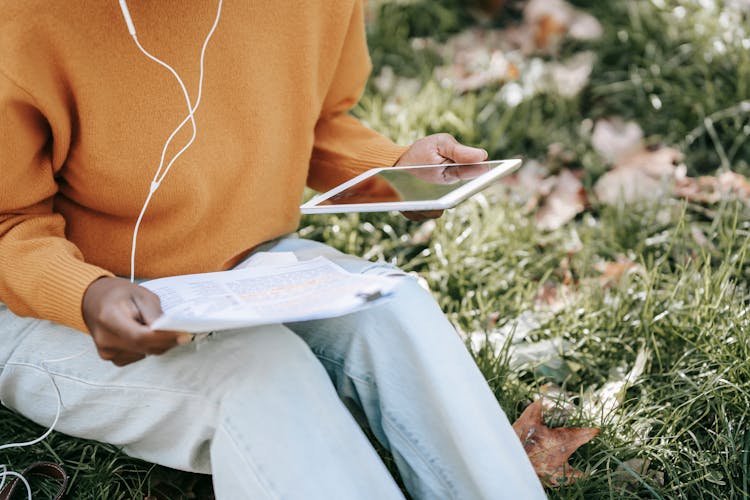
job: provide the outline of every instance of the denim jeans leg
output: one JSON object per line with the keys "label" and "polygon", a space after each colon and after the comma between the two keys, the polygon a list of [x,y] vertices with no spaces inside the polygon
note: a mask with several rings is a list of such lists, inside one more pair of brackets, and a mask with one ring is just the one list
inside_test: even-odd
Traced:
{"label": "denim jeans leg", "polygon": [[[524,499],[545,498],[544,492],[523,449],[508,420],[459,337],[432,297],[413,280],[406,278],[392,301],[367,310],[339,318],[297,323],[286,325],[304,339],[327,368],[341,397],[354,402],[361,408],[374,434],[393,454],[408,490],[413,497],[420,499]],[[316,243],[297,240],[280,244],[274,250],[293,251],[303,260],[321,253],[335,262],[338,252]],[[343,255],[342,264],[350,271],[397,274],[398,269],[382,264],[374,264]]]}
{"label": "denim jeans leg", "polygon": [[[0,401],[41,425],[50,426],[58,403],[50,374],[60,391],[63,407],[56,429],[70,435],[110,443],[121,447],[128,455],[177,469],[213,474],[215,491],[218,499],[305,499],[319,500],[335,498],[398,499],[404,498],[367,439],[337,395],[323,366],[301,339],[282,325],[222,332],[205,341],[182,346],[122,368],[100,360],[88,335],[42,320],[19,321],[5,308],[0,311],[0,325],[17,325],[18,331],[0,331],[8,342],[0,342]],[[79,353],[67,361],[44,363]]]}

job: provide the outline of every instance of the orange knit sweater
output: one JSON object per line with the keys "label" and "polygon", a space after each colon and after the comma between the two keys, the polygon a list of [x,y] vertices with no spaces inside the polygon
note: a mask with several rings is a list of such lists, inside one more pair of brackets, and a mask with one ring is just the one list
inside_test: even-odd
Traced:
{"label": "orange knit sweater", "polygon": [[[139,212],[146,197],[166,138],[188,113],[183,95],[173,76],[140,53],[128,33],[116,0],[86,1],[0,0],[0,171],[0,300],[18,315],[38,317],[86,331],[81,312],[82,297],[91,282],[101,276],[128,275],[132,232]],[[198,132],[195,143],[175,164],[151,202],[139,232],[135,271],[140,278],[221,270],[230,267],[257,244],[295,230],[299,219],[299,205],[305,184],[321,191],[370,167],[394,164],[404,150],[361,124],[346,113],[357,102],[370,71],[361,0],[225,1],[220,22],[207,50],[202,101],[195,116]],[[130,0],[129,6],[143,46],[172,65],[183,78],[193,101],[197,95],[200,47],[215,17],[216,1]],[[187,125],[171,144],[168,159],[189,140],[191,128]]]}

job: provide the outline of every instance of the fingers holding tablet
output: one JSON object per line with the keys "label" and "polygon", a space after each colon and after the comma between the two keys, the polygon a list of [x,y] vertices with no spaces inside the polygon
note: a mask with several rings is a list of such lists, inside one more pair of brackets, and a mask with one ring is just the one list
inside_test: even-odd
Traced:
{"label": "fingers holding tablet", "polygon": [[[372,169],[318,196],[301,206],[302,213],[368,212],[397,210],[402,211],[419,211],[442,210],[452,207],[506,175],[517,169],[522,161],[514,159],[479,162],[463,164],[448,164],[388,167]],[[375,179],[385,181],[393,190],[387,197],[379,197],[367,196],[367,185]]]}

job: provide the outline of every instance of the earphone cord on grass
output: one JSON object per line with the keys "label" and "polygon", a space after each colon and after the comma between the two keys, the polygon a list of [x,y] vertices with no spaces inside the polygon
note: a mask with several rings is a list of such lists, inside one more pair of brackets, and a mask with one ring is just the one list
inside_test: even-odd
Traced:
{"label": "earphone cord on grass", "polygon": [[[89,349],[85,349],[75,354],[62,358],[41,361],[41,366],[49,378],[55,392],[57,400],[57,405],[54,419],[52,423],[44,433],[35,439],[29,441],[0,445],[0,451],[12,448],[16,448],[32,446],[44,440],[51,434],[58,422],[62,411],[62,396],[53,376],[48,369],[47,364],[67,361],[76,358],[89,351]],[[2,491],[8,477],[14,477],[20,480],[26,488],[28,500],[32,500],[30,485],[23,475],[14,471],[8,471],[6,464],[0,464],[0,491]],[[29,365],[35,368],[39,368],[34,365]]]}

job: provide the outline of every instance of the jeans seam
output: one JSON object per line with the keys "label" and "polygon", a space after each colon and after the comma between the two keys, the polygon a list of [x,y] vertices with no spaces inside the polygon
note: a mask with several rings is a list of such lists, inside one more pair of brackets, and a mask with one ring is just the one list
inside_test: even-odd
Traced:
{"label": "jeans seam", "polygon": [[275,498],[282,498],[269,481],[262,475],[261,475],[255,462],[252,458],[252,453],[248,446],[238,440],[234,434],[234,427],[228,417],[224,417],[224,426],[230,441],[238,451],[244,462],[257,478],[260,485],[265,489],[268,496]]}
{"label": "jeans seam", "polygon": [[425,455],[399,427],[393,419],[384,412],[382,416],[383,422],[389,426],[393,430],[400,435],[402,439],[406,442],[413,452],[442,484],[445,489],[449,492],[451,499],[457,498],[451,485],[442,472],[435,469]]}
{"label": "jeans seam", "polygon": [[318,358],[329,362],[340,367],[345,375],[346,375],[353,380],[371,385],[373,387],[377,386],[371,379],[368,375],[358,375],[349,370],[344,362],[340,360],[333,358],[327,356],[323,354],[316,350],[312,349],[315,354]]}
{"label": "jeans seam", "polygon": [[18,362],[13,361],[6,364],[5,366],[15,366],[31,368],[40,372],[49,374],[49,375],[66,379],[90,386],[105,389],[122,389],[145,390],[192,396],[193,397],[204,397],[204,395],[197,391],[174,389],[156,386],[134,385],[127,385],[105,384],[96,383],[68,374],[45,369],[32,363]]}

